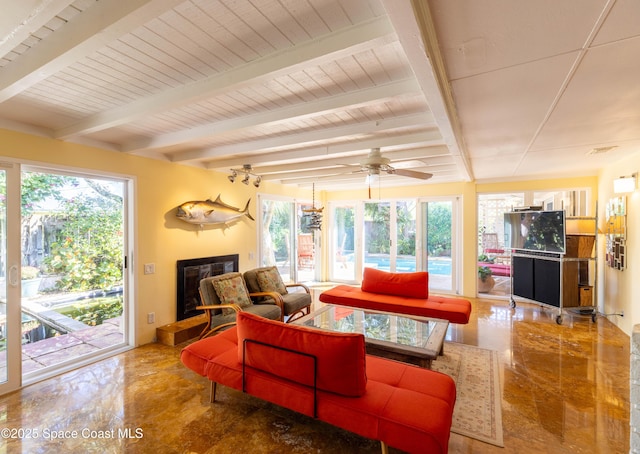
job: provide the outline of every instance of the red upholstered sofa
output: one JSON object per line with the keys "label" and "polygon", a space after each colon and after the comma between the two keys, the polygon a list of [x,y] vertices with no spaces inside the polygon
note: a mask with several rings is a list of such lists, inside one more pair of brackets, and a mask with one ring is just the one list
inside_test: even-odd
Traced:
{"label": "red upholstered sofa", "polygon": [[390,446],[409,452],[447,453],[456,392],[453,380],[445,374],[390,360],[366,355],[364,337],[360,334],[335,333],[266,319],[247,312],[238,312],[237,326],[210,337],[194,342],[181,351],[181,360],[184,365],[211,381],[211,401],[215,402],[216,383],[230,387],[358,434],[381,442],[383,453]]}
{"label": "red upholstered sofa", "polygon": [[467,324],[471,313],[471,302],[463,298],[429,295],[428,288],[428,272],[391,273],[371,268],[365,268],[361,288],[345,285],[340,285],[319,294],[319,300],[326,303],[397,313],[449,320],[450,323]]}

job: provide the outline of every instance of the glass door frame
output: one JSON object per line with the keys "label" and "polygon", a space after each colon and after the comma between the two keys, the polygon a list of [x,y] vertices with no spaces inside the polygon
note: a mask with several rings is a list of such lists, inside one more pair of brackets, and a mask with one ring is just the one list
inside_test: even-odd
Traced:
{"label": "glass door frame", "polygon": [[21,288],[20,275],[21,251],[21,241],[14,241],[21,236],[20,222],[21,214],[20,190],[21,168],[20,163],[8,162],[1,162],[0,169],[6,172],[6,238],[2,239],[6,242],[5,272],[6,300],[6,319],[5,323],[7,344],[6,351],[6,381],[0,382],[0,396],[20,388],[22,383],[22,364],[21,341]]}
{"label": "glass door frame", "polygon": [[[101,360],[135,347],[136,331],[135,321],[136,307],[135,297],[136,293],[135,275],[133,266],[136,262],[135,197],[136,177],[128,175],[122,175],[44,163],[28,163],[8,158],[0,162],[0,169],[11,170],[7,174],[7,277],[6,281],[7,299],[7,330],[9,334],[7,356],[9,381],[0,384],[0,396],[22,387]],[[20,272],[22,257],[21,204],[22,172],[37,172],[116,181],[123,184],[123,225],[123,292],[124,304],[121,329],[123,335],[122,342],[87,355],[83,355],[39,370],[23,374],[22,365],[21,330],[20,331],[22,305]],[[15,286],[10,284],[15,279]]]}

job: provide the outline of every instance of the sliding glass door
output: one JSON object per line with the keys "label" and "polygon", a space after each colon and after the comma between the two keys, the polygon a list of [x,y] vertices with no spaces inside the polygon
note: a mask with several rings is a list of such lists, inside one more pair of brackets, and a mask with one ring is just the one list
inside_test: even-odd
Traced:
{"label": "sliding glass door", "polygon": [[91,176],[34,167],[22,168],[17,162],[0,169],[2,203],[0,210],[0,381],[11,389],[106,355],[129,345],[129,271],[126,265],[128,230],[127,202],[129,182],[121,179]]}

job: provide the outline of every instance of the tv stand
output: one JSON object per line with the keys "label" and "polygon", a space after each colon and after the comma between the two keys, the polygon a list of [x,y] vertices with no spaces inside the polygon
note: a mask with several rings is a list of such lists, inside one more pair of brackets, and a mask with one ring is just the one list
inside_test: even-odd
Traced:
{"label": "tv stand", "polygon": [[[590,262],[596,262],[597,244],[597,234],[594,230],[594,235],[567,235],[567,246],[565,254],[549,253],[524,250],[511,250],[511,263],[512,267],[510,307],[516,308],[515,295],[559,310],[555,322],[562,325],[564,308],[576,308],[580,315],[591,315],[594,322],[597,314],[594,298],[595,288],[597,281],[597,266],[593,267],[593,273],[590,273]],[[567,218],[571,219],[587,219],[597,224],[597,218]]]}

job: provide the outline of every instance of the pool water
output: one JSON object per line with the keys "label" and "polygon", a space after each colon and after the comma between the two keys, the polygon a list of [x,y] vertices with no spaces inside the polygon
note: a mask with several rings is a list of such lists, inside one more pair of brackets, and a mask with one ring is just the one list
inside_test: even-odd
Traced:
{"label": "pool water", "polygon": [[[428,267],[427,271],[431,274],[451,276],[451,260],[447,258],[432,258],[428,260]],[[369,255],[365,257],[365,266],[374,266],[378,269],[386,271],[390,271],[390,259],[386,256],[377,256]],[[416,272],[416,265],[415,258],[411,257],[412,258],[396,258],[396,272]]]}

